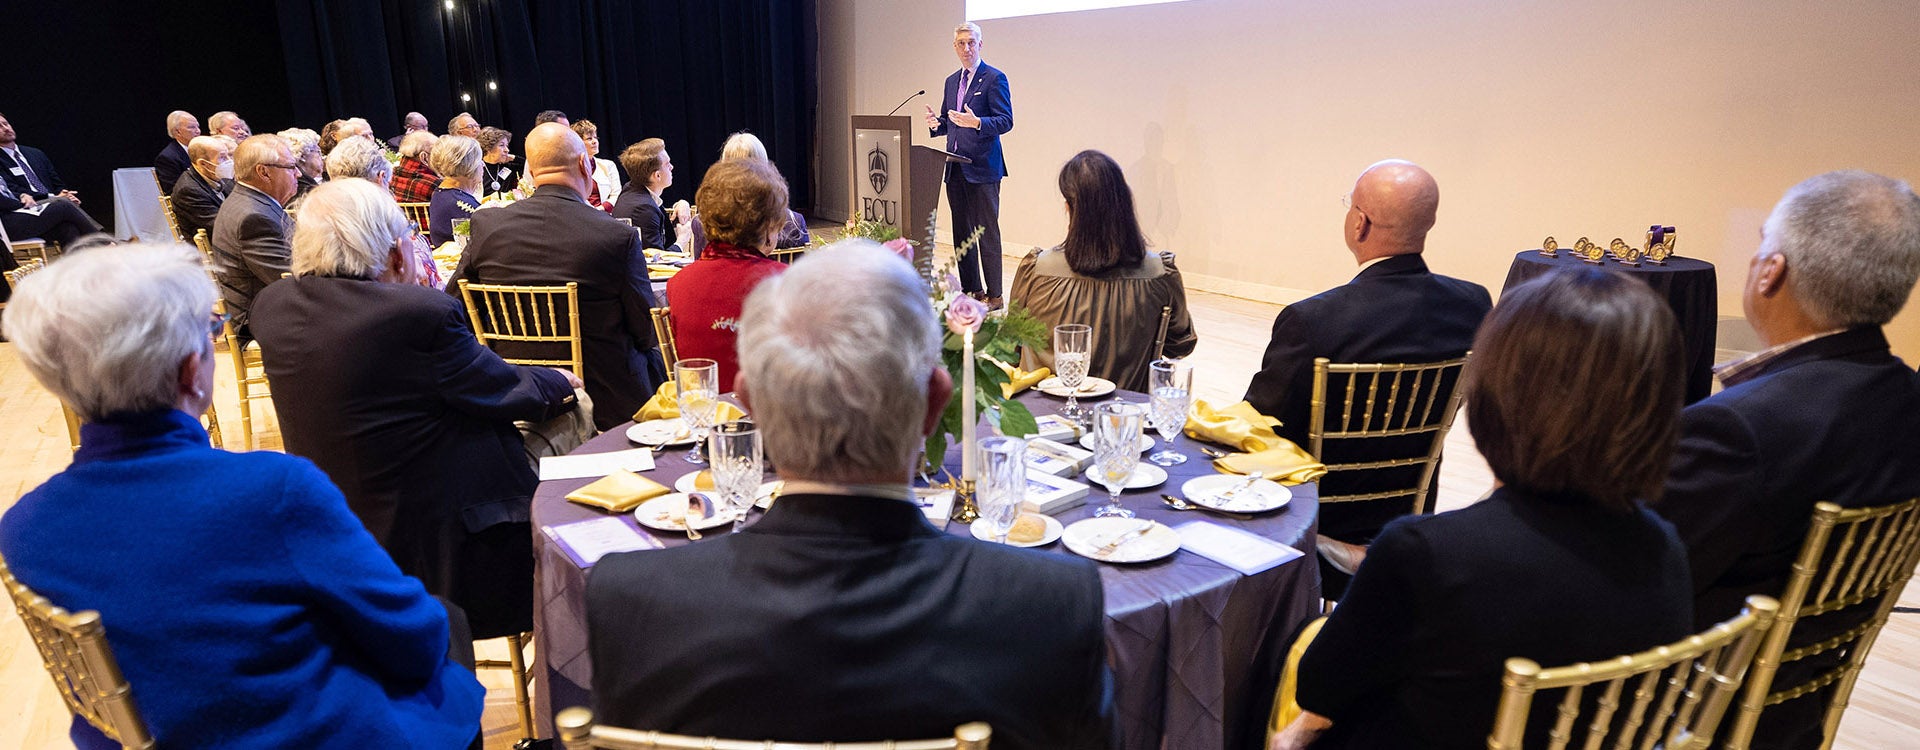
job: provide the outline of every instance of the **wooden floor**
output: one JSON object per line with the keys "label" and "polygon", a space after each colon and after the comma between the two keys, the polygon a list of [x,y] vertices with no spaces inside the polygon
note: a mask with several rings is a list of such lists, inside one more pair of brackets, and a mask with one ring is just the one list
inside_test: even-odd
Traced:
{"label": "wooden floor", "polygon": [[[1852,699],[1836,748],[1867,749],[1920,747],[1920,613],[1896,613],[1882,634]],[[57,403],[26,374],[10,344],[0,344],[0,423],[10,427],[0,453],[0,511],[66,465],[71,455]],[[1189,298],[1201,344],[1190,359],[1196,366],[1195,396],[1218,404],[1237,401],[1257,368],[1278,305],[1195,292]],[[0,748],[67,748],[68,717],[13,609],[0,610]],[[1449,437],[1438,507],[1443,511],[1469,505],[1491,488],[1492,478],[1461,421]],[[509,749],[518,736],[510,679],[502,670],[484,670],[480,677],[489,690],[484,723],[488,750]],[[224,355],[216,406],[232,450],[239,447],[240,419]],[[278,448],[279,440],[269,401],[258,401],[254,430],[262,448]],[[504,640],[480,644],[480,658],[505,658]],[[1920,586],[1908,586],[1900,605],[1920,608]],[[1014,263],[1008,262],[1007,277],[1010,281]]]}

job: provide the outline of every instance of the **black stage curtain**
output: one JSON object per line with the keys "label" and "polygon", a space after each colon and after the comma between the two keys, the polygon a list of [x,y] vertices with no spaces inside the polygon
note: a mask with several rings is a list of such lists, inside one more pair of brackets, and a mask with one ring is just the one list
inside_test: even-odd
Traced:
{"label": "black stage curtain", "polygon": [[92,0],[38,4],[16,16],[7,41],[15,63],[0,94],[0,110],[19,132],[20,143],[44,149],[93,217],[112,228],[111,171],[121,167],[148,167],[166,142],[165,115],[183,108],[202,120],[225,108],[239,112],[257,134],[298,126],[319,130],[331,118],[365,116],[382,139],[398,133],[403,113],[420,110],[438,133],[459,110],[515,133],[515,154],[539,110],[558,109],[599,126],[603,158],[617,161],[623,147],[646,137],[664,138],[678,171],[668,199],[690,199],[726,136],[743,128],[759,135],[790,184],[793,208],[810,209],[816,104],[815,0],[456,0],[450,13],[442,0],[168,0]]}

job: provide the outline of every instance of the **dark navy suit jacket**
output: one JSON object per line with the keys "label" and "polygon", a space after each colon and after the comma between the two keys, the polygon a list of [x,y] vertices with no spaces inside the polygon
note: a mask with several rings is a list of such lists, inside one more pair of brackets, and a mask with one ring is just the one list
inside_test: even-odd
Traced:
{"label": "dark navy suit jacket", "polygon": [[978,129],[955,126],[948,122],[948,112],[961,109],[955,98],[961,72],[955,71],[944,81],[942,104],[938,112],[940,124],[929,131],[932,136],[948,136],[947,150],[971,159],[973,163],[959,165],[960,173],[968,183],[995,183],[1008,175],[999,137],[1013,128],[1013,111],[1007,77],[999,70],[981,61],[965,95],[968,111],[981,118]]}
{"label": "dark navy suit jacket", "polygon": [[68,188],[55,169],[49,157],[41,150],[30,146],[16,145],[27,166],[39,180],[45,190],[34,190],[25,176],[13,174],[13,170],[19,166],[11,156],[0,149],[0,175],[4,176],[10,189],[16,194],[30,194],[37,200],[58,194]]}
{"label": "dark navy suit jacket", "polygon": [[672,549],[608,555],[590,571],[586,596],[595,716],[615,726],[813,742],[938,737],[967,721],[989,722],[996,750],[1082,750],[1111,746],[1111,678],[1106,662],[1103,595],[1099,573],[1089,561],[986,543],[940,532],[907,502],[872,497],[787,495],[744,531]]}
{"label": "dark navy suit jacket", "polygon": [[191,169],[191,160],[184,147],[176,141],[170,141],[156,157],[154,167],[158,184],[169,190],[176,184],[180,176]]}

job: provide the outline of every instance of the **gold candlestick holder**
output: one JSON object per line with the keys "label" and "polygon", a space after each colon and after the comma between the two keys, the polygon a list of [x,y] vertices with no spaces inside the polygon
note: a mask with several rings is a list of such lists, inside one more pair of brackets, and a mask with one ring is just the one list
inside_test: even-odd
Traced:
{"label": "gold candlestick holder", "polygon": [[954,521],[965,524],[970,524],[979,519],[980,514],[974,499],[975,483],[971,480],[955,480],[952,485],[956,495],[952,513],[950,517]]}

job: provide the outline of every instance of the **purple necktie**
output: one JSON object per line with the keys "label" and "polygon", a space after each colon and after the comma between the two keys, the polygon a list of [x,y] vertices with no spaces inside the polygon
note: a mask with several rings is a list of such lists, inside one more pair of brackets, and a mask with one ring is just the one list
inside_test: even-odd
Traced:
{"label": "purple necktie", "polygon": [[27,163],[22,153],[16,150],[9,154],[21,168],[32,191],[42,193],[48,192]]}
{"label": "purple necktie", "polygon": [[966,109],[966,94],[969,88],[970,74],[970,70],[962,69],[960,78],[958,90],[956,94],[955,105],[955,110],[962,110]]}

